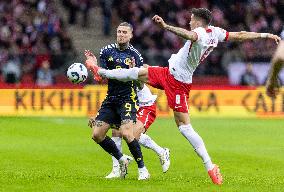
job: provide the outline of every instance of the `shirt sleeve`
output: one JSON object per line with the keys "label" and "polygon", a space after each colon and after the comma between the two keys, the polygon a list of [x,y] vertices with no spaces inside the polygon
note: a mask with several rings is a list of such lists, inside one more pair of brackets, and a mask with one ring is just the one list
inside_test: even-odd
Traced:
{"label": "shirt sleeve", "polygon": [[229,36],[229,32],[228,32],[225,30],[221,28],[217,27],[215,27],[215,32],[217,36],[219,41],[222,42],[227,41]]}
{"label": "shirt sleeve", "polygon": [[144,63],[142,55],[136,50],[134,51],[135,55],[134,53],[135,65],[136,67],[140,67],[143,66],[143,62]]}
{"label": "shirt sleeve", "polygon": [[102,48],[100,52],[100,67],[105,68],[106,70],[107,66],[107,56],[106,49],[104,48]]}
{"label": "shirt sleeve", "polygon": [[203,37],[205,36],[203,35],[205,31],[204,28],[200,27],[197,28],[193,30],[191,30],[197,34],[197,40],[195,41],[200,41],[202,38]]}

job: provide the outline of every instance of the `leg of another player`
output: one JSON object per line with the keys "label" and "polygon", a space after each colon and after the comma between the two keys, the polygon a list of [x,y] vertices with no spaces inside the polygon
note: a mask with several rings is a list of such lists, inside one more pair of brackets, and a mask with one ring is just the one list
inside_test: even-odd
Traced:
{"label": "leg of another player", "polygon": [[139,174],[138,180],[144,180],[149,178],[150,176],[147,169],[144,164],[142,152],[139,144],[133,134],[133,130],[134,124],[132,120],[131,120],[125,119],[127,120],[123,120],[121,124],[120,130],[124,139],[127,143],[130,151],[136,162],[138,166],[138,170]]}
{"label": "leg of another player", "polygon": [[272,59],[272,64],[269,75],[267,79],[266,85],[266,89],[267,95],[273,98],[275,98],[279,92],[280,90],[280,82],[278,78],[279,72],[280,74],[281,69],[284,64],[284,53],[283,55],[284,49],[284,41],[282,40],[278,46],[276,51]]}
{"label": "leg of another player", "polygon": [[141,80],[139,81],[146,82],[148,81],[148,68],[146,67],[137,68],[139,67],[132,67],[134,68],[126,69],[118,69],[108,70],[100,68],[98,71],[98,74],[102,77],[110,79],[116,79],[122,81]]}
{"label": "leg of another player", "polygon": [[215,184],[222,184],[222,177],[220,173],[219,174],[219,170],[218,166],[214,165],[211,160],[210,156],[209,156],[202,138],[199,135],[193,128],[191,124],[190,125],[190,121],[188,113],[178,112],[174,111],[174,115],[176,123],[181,133],[190,143],[199,157],[201,157],[210,177]]}
{"label": "leg of another player", "polygon": [[161,155],[164,151],[164,149],[155,143],[148,135],[144,134],[145,130],[143,123],[140,121],[138,119],[134,127],[134,135],[135,137],[142,146],[146,148],[151,149],[155,152],[158,154],[156,155]]}
{"label": "leg of another player", "polygon": [[134,127],[134,135],[137,140],[138,140],[139,144],[146,148],[153,150],[158,156],[160,160],[164,174],[169,169],[170,163],[170,154],[169,149],[160,147],[150,136],[144,133],[147,130],[144,128],[144,124],[141,121],[137,120],[136,124]]}

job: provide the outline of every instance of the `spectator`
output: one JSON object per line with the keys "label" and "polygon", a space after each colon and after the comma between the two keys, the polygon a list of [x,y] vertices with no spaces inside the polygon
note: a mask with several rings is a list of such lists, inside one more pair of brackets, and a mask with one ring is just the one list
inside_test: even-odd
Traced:
{"label": "spectator", "polygon": [[103,33],[105,36],[109,36],[111,31],[111,23],[112,15],[111,11],[112,13],[112,8],[113,0],[100,0],[100,4],[102,9],[103,17]]}
{"label": "spectator", "polygon": [[82,20],[82,27],[89,27],[89,12],[92,5],[92,0],[80,0],[80,9],[83,15]]}
{"label": "spectator", "polygon": [[68,23],[72,25],[76,24],[77,22],[77,18],[78,12],[82,12],[82,22],[81,20],[82,27],[88,27],[89,23],[89,12],[91,7],[92,1],[93,0],[63,0],[62,3],[68,10],[69,12]]}
{"label": "spectator", "polygon": [[64,4],[69,10],[69,14],[68,23],[72,25],[76,24],[77,22],[77,13],[79,9],[79,0],[65,0],[64,3]]}
{"label": "spectator", "polygon": [[48,60],[45,60],[42,64],[42,66],[37,70],[37,74],[36,85],[41,86],[50,86],[54,84],[53,74],[50,68],[50,64]]}
{"label": "spectator", "polygon": [[10,56],[9,60],[7,62],[3,67],[2,71],[4,78],[5,82],[8,83],[15,84],[13,83],[18,83],[20,81],[21,73],[21,67],[19,58],[14,56]]}
{"label": "spectator", "polygon": [[253,65],[250,63],[249,62],[246,66],[246,68],[245,72],[241,75],[240,84],[240,85],[247,86],[255,86],[259,85],[257,77],[253,72]]}

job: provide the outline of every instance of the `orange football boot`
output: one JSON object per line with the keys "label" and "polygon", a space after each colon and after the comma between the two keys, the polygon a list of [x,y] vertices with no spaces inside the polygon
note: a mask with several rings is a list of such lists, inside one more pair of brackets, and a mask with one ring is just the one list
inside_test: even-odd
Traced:
{"label": "orange football boot", "polygon": [[217,185],[221,185],[223,181],[222,174],[221,176],[220,170],[218,166],[219,165],[214,165],[214,168],[213,169],[208,171],[208,173],[213,183]]}
{"label": "orange football boot", "polygon": [[98,74],[98,71],[100,67],[97,66],[92,60],[88,59],[87,59],[85,63],[87,67],[88,68],[90,69],[94,76],[95,81],[100,82],[102,81],[102,77]]}

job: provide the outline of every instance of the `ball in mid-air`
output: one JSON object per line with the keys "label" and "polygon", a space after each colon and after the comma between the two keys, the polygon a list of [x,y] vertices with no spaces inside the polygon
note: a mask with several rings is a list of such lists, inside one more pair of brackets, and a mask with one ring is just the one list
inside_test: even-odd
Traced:
{"label": "ball in mid-air", "polygon": [[74,63],[68,68],[67,72],[67,76],[70,81],[75,84],[81,83],[85,81],[87,79],[88,73],[87,69],[83,64],[79,63]]}

